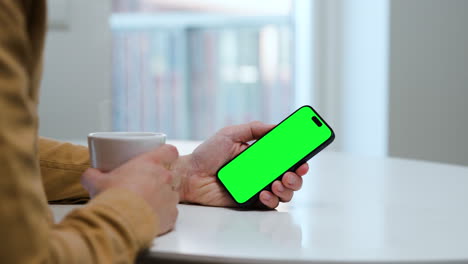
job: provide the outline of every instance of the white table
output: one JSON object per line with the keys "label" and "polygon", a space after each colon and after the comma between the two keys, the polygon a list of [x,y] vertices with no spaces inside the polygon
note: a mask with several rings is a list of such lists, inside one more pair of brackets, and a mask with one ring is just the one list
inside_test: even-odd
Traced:
{"label": "white table", "polygon": [[[182,261],[187,260],[203,262],[242,263],[412,263],[443,263],[447,262],[468,263],[468,167],[389,158],[360,157],[324,151],[310,161],[310,173],[304,177],[304,188],[296,193],[292,203],[283,204],[275,211],[245,211],[189,205],[179,205],[179,217],[175,231],[156,239],[145,260],[162,259]],[[180,149],[180,153],[189,153],[195,143],[174,142]],[[58,219],[74,206],[53,206]]]}

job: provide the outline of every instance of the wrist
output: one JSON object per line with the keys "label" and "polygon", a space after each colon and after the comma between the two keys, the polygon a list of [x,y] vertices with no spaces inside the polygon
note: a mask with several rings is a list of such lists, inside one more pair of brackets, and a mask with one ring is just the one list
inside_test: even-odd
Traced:
{"label": "wrist", "polygon": [[190,186],[187,186],[187,178],[193,168],[192,161],[192,155],[190,154],[191,155],[180,156],[177,160],[173,165],[171,169],[173,175],[178,183],[179,183],[177,187],[179,191],[179,198],[180,202],[186,202],[186,196],[185,198],[186,189]]}

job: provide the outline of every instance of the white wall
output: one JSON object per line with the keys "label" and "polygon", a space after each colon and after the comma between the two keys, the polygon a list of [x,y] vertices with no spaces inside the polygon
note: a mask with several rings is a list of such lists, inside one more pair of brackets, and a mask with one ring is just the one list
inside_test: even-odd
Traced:
{"label": "white wall", "polygon": [[316,18],[314,31],[313,64],[312,72],[315,102],[336,130],[337,137],[333,146],[335,150],[357,154],[400,157],[468,165],[468,29],[468,0],[315,0]]}
{"label": "white wall", "polygon": [[461,164],[468,165],[468,14],[468,1],[462,0],[391,0],[391,9],[390,110],[390,123],[389,152],[391,156],[395,156]]}
{"label": "white wall", "polygon": [[[314,0],[314,10],[316,19],[311,29],[314,35],[313,43],[312,70],[313,103],[335,130],[336,138],[330,149],[363,155],[384,156],[388,153],[388,37],[389,14],[388,0]],[[301,52],[297,59],[308,59],[303,57]]]}
{"label": "white wall", "polygon": [[108,22],[111,11],[110,0],[101,0],[97,1],[91,0],[56,0],[50,2],[49,8],[61,8],[60,12],[53,11],[53,15],[59,17],[65,12],[65,25],[52,26],[48,34],[45,53],[44,75],[41,90],[41,99],[39,108],[40,122],[40,135],[59,139],[72,140],[83,140],[89,132],[100,130],[108,130],[110,126],[109,114],[110,108],[109,103],[102,103],[110,98],[111,76],[111,38]]}
{"label": "white wall", "polygon": [[343,4],[342,19],[342,60],[340,65],[342,74],[341,83],[342,94],[341,99],[342,141],[342,151],[377,156],[386,156],[388,152],[388,35],[389,15],[388,0],[344,0]]}

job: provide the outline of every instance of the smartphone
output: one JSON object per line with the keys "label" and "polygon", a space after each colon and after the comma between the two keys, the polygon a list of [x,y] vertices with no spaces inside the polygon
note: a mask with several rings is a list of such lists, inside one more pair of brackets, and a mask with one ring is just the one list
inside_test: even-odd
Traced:
{"label": "smartphone", "polygon": [[238,205],[243,206],[248,205],[257,200],[259,195],[262,190],[271,190],[271,184],[276,180],[281,178],[283,174],[289,171],[294,171],[301,165],[311,158],[331,143],[334,139],[335,135],[332,129],[325,121],[311,106],[305,105],[297,110],[277,125],[271,130],[219,169],[217,173],[217,178]]}

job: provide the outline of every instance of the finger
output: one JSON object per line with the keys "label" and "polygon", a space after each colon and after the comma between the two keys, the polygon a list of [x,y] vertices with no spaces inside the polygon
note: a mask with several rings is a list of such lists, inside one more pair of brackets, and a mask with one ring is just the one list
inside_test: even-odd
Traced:
{"label": "finger", "polygon": [[153,175],[158,175],[162,181],[162,183],[170,185],[170,186],[172,193],[177,195],[177,199],[179,199],[178,195],[181,187],[181,179],[180,175],[175,173],[169,169],[162,166],[156,166],[152,171]]}
{"label": "finger", "polygon": [[102,177],[103,173],[98,170],[94,168],[88,168],[82,175],[80,180],[82,185],[88,192],[91,196],[94,196],[97,191],[99,187],[98,183],[100,178]]}
{"label": "finger", "polygon": [[306,163],[302,164],[296,171],[296,174],[300,176],[301,176],[305,175],[308,171],[309,170],[309,166],[308,163]]}
{"label": "finger", "polygon": [[154,150],[144,154],[145,157],[149,157],[152,161],[159,163],[161,163],[166,167],[171,167],[172,163],[179,157],[178,151],[176,147],[172,145],[165,144],[155,149]]}
{"label": "finger", "polygon": [[266,124],[259,121],[255,121],[246,124],[240,125],[233,127],[233,129],[228,132],[228,136],[237,142],[247,142],[249,141],[258,139],[275,127],[275,125],[270,124]]}
{"label": "finger", "polygon": [[177,198],[179,203],[179,196],[180,190],[182,186],[182,177],[181,177],[176,174],[172,173],[172,185],[171,183],[172,191],[173,191],[178,194]]}
{"label": "finger", "polygon": [[302,186],[303,180],[300,176],[292,172],[287,172],[283,177],[281,182],[282,182],[285,187],[291,189],[295,191],[299,190]]}
{"label": "finger", "polygon": [[260,194],[260,200],[263,204],[269,208],[273,209],[277,207],[279,204],[279,198],[275,195],[268,191],[262,191]]}
{"label": "finger", "polygon": [[103,174],[97,169],[93,168],[89,168],[87,169],[86,169],[81,178],[81,181],[84,182],[94,182]]}
{"label": "finger", "polygon": [[281,181],[275,181],[272,185],[272,190],[274,195],[278,196],[281,202],[288,202],[292,199],[293,195],[293,190],[285,187],[282,183]]}

